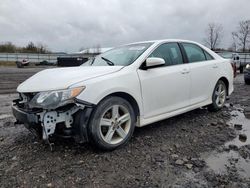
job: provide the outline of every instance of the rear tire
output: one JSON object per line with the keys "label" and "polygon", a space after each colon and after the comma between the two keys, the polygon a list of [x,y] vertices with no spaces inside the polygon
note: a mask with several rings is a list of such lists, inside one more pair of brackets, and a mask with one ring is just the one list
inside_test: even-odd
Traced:
{"label": "rear tire", "polygon": [[120,97],[112,96],[105,99],[98,104],[96,108],[92,113],[89,125],[90,141],[93,145],[102,150],[106,150],[108,151],[113,150],[126,144],[131,138],[134,131],[136,120],[135,114],[133,109],[129,102]]}
{"label": "rear tire", "polygon": [[208,107],[208,110],[214,112],[218,111],[223,108],[224,105],[226,100],[227,92],[227,88],[225,84],[222,80],[219,80],[216,85],[213,92],[212,99],[212,105],[211,103]]}

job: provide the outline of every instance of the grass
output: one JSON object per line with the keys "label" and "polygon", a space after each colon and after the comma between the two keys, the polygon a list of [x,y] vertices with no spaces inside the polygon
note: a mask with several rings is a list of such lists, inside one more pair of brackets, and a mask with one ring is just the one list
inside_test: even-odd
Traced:
{"label": "grass", "polygon": [[13,61],[0,61],[0,66],[6,67],[11,66],[16,66],[16,63]]}

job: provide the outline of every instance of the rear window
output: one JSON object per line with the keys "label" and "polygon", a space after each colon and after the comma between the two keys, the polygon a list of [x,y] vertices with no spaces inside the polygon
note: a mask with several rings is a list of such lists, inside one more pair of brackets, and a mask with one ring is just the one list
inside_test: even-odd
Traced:
{"label": "rear window", "polygon": [[206,58],[202,48],[201,48],[198,46],[194,44],[188,43],[183,43],[183,46],[187,55],[189,63],[204,61],[206,61]]}
{"label": "rear window", "polygon": [[214,59],[209,53],[204,50],[204,53],[207,60],[213,60]]}

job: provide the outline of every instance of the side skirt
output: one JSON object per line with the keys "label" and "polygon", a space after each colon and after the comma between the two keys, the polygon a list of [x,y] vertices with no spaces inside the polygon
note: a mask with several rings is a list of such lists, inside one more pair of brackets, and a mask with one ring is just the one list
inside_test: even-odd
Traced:
{"label": "side skirt", "polygon": [[182,114],[195,109],[211,104],[211,101],[207,101],[200,103],[184,108],[174,111],[162,114],[152,117],[145,119],[142,117],[140,117],[140,125],[138,125],[138,127],[142,127],[152,123],[156,122],[169,118],[174,117],[174,116]]}

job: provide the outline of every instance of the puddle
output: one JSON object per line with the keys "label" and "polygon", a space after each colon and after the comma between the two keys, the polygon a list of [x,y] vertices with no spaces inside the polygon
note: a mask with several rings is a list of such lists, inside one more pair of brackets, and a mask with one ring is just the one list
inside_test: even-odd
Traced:
{"label": "puddle", "polygon": [[246,178],[250,178],[250,161],[249,159],[245,159],[240,156],[238,152],[234,151],[231,150],[230,152],[214,153],[213,153],[205,160],[209,168],[213,170],[216,174],[227,174],[228,170],[235,168],[237,169],[237,173],[241,176]]}
{"label": "puddle", "polygon": [[231,144],[235,145],[239,147],[250,144],[250,119],[246,118],[245,114],[243,112],[243,108],[242,111],[234,111],[231,113],[232,117],[231,121],[230,119],[230,124],[234,129],[234,125],[237,124],[242,125],[242,130],[237,131],[238,133],[237,135],[241,134],[245,134],[247,137],[247,139],[245,140],[240,140],[238,135],[234,140],[233,140],[226,143],[225,146],[227,146]]}
{"label": "puddle", "polygon": [[[231,169],[236,169],[238,174],[244,177],[249,178],[250,178],[250,159],[245,159],[241,157],[237,151],[229,150],[231,151],[219,152],[221,153],[215,152],[211,153],[207,155],[207,153],[203,156],[207,164],[210,169],[214,170],[215,173],[219,174],[223,174],[227,173]],[[237,136],[236,138],[229,142],[225,143],[225,147],[228,147],[230,145],[235,145],[239,148],[243,146],[248,145],[250,144],[250,123],[249,114],[245,116],[243,112],[245,110],[239,108],[231,113],[231,119],[229,123],[232,129],[236,123],[237,124],[242,125],[242,130],[236,130]],[[247,138],[246,140],[239,139],[239,134],[244,134],[248,137]]]}

